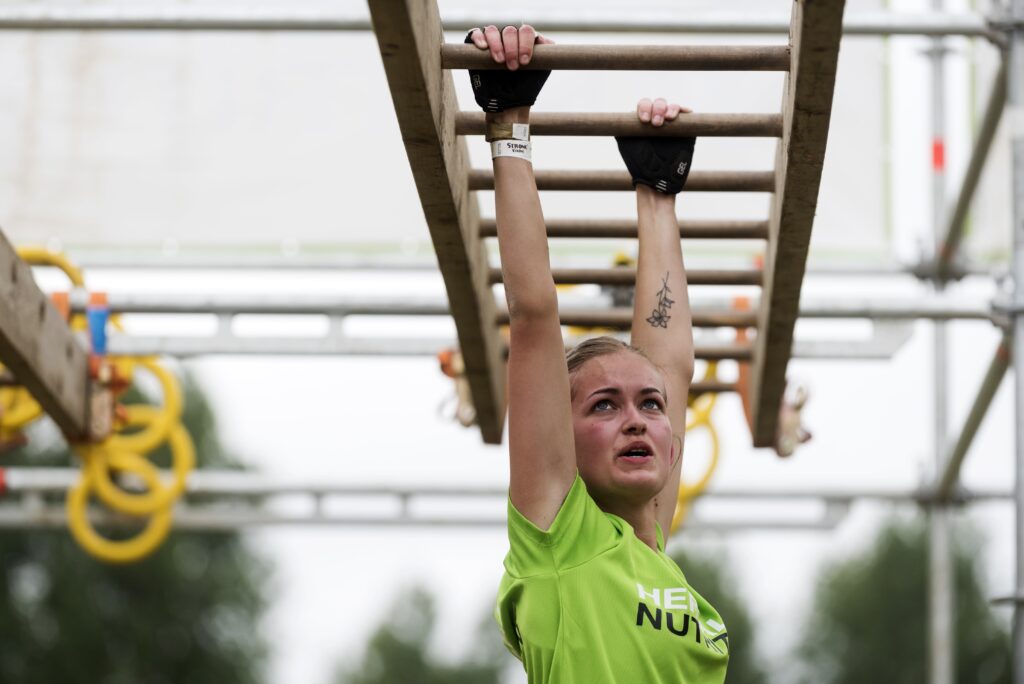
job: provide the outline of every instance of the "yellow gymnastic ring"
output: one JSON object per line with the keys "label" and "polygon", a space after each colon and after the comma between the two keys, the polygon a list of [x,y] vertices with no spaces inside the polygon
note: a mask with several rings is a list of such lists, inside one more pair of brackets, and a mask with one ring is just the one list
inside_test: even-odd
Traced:
{"label": "yellow gymnastic ring", "polygon": [[[133,362],[130,367],[133,372],[136,365],[140,365],[152,373],[160,382],[163,393],[163,408],[150,414],[147,410],[153,410],[151,406],[138,404],[126,406],[129,418],[128,424],[136,426],[148,422],[147,426],[139,432],[126,435],[116,435],[118,449],[143,454],[151,452],[168,439],[170,433],[182,416],[182,395],[176,378],[165,368],[151,358],[143,358]],[[146,418],[133,419],[145,413]],[[122,367],[124,362],[117,362]]]}
{"label": "yellow gymnastic ring", "polygon": [[16,432],[29,423],[40,417],[43,412],[42,408],[25,388],[21,387],[3,388],[0,394],[3,398],[0,403],[3,407],[0,417],[0,426],[6,431]]}
{"label": "yellow gymnastic ring", "polygon": [[[66,508],[68,525],[72,535],[82,548],[97,559],[110,563],[128,563],[138,561],[151,553],[160,546],[170,531],[172,522],[172,511],[170,505],[154,513],[146,526],[137,536],[123,541],[110,540],[98,534],[87,518],[87,505],[93,482],[87,460],[81,481],[68,492]],[[110,464],[121,469],[131,470],[140,475],[152,490],[160,486],[158,471],[153,465],[144,459],[137,457],[130,461],[122,461],[120,456],[113,455]]]}
{"label": "yellow gymnastic ring", "polygon": [[[690,403],[692,414],[687,423],[687,432],[700,427],[706,428],[711,442],[711,459],[705,471],[696,482],[689,484],[681,479],[676,506],[670,528],[670,534],[678,530],[685,517],[691,502],[707,488],[718,465],[720,453],[720,444],[717,432],[711,420],[711,414],[717,400],[717,393],[706,393],[693,398]],[[717,364],[709,364],[704,379],[713,380],[717,375]]]}
{"label": "yellow gymnastic ring", "polygon": [[[90,452],[85,459],[97,495],[106,504],[117,511],[138,516],[147,515],[172,504],[184,491],[187,479],[195,464],[195,449],[188,432],[179,422],[171,428],[168,445],[171,449],[173,480],[168,486],[158,479],[157,486],[150,485],[146,493],[129,493],[114,484],[110,478],[111,465],[117,462],[125,462],[123,458],[144,460],[148,461],[123,445],[119,436],[113,436],[99,445],[83,448]],[[145,416],[148,412],[159,413],[150,407],[139,405],[130,408],[135,416]],[[104,458],[104,454],[115,455],[116,459]]]}

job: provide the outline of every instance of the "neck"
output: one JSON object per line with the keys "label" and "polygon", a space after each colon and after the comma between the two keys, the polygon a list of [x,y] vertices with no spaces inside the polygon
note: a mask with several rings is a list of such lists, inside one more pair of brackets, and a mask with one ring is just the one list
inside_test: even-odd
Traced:
{"label": "neck", "polygon": [[658,551],[657,536],[655,499],[651,499],[645,502],[637,503],[619,500],[611,501],[597,501],[600,508],[607,513],[618,516],[630,524],[637,538],[654,550]]}

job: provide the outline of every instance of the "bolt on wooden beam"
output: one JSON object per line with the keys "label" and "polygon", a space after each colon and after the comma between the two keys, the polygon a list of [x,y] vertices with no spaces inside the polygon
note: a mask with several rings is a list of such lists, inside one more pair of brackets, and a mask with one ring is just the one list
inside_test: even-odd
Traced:
{"label": "bolt on wooden beam", "polygon": [[[711,137],[782,137],[782,114],[731,114],[685,113],[659,127],[641,123],[633,113],[558,113],[538,112],[530,114],[530,136],[603,136],[682,137],[692,136]],[[456,133],[460,135],[485,135],[485,115],[481,112],[460,111],[456,117]]]}
{"label": "bolt on wooden beam", "polygon": [[[536,45],[531,63],[522,68],[548,70],[622,70],[645,71],[787,71],[790,67],[789,47],[781,45],[755,46],[606,45]],[[488,52],[466,43],[445,43],[441,49],[441,60],[443,69],[505,69],[504,63],[495,63]]]}
{"label": "bolt on wooden beam", "polygon": [[[595,219],[553,219],[546,222],[547,234],[549,238],[638,238],[637,222],[633,220]],[[768,235],[768,221],[706,221],[680,221],[680,238],[688,239],[766,239]],[[480,237],[496,237],[497,231],[496,221],[492,218],[480,220]]]}
{"label": "bolt on wooden beam", "polygon": [[32,396],[70,439],[85,439],[90,433],[89,415],[90,387],[87,354],[77,341],[61,314],[36,284],[30,266],[19,258],[14,248],[0,231],[0,361]]}
{"label": "bolt on wooden beam", "polygon": [[[556,191],[634,191],[631,177],[626,171],[610,170],[585,171],[563,170],[535,170],[535,176],[539,190]],[[683,192],[774,192],[776,187],[774,172],[738,171],[692,171],[689,176]],[[469,173],[469,190],[494,190],[493,170],[473,169]]]}
{"label": "bolt on wooden beam", "polygon": [[[562,285],[590,284],[632,286],[636,282],[636,268],[621,267],[602,269],[551,269],[555,284]],[[687,285],[731,285],[760,286],[762,282],[762,271],[757,269],[719,269],[701,270],[687,270]],[[500,268],[491,268],[488,281],[492,284],[503,283],[503,278]]]}

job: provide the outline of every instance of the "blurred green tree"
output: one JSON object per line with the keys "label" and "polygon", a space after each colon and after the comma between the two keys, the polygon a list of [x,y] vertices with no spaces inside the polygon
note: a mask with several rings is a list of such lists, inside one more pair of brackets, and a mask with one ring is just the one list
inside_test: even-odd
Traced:
{"label": "blurred green tree", "polygon": [[[190,534],[173,532],[156,553],[134,565],[110,566],[95,560],[79,548],[66,530],[2,530],[0,540],[0,681],[22,684],[109,684],[132,683],[248,684],[263,681],[267,647],[257,625],[265,608],[264,587],[269,576],[268,565],[249,551],[237,534]],[[213,413],[194,382],[186,377],[184,422],[196,445],[198,467],[237,467],[218,442]],[[36,430],[28,446],[0,456],[0,466],[69,466],[75,460],[61,440],[47,435],[45,428]],[[166,451],[152,458],[159,465],[166,466],[170,455]],[[127,400],[140,401],[138,393]]]}
{"label": "blurred green tree", "polygon": [[[907,521],[891,521],[883,528],[873,546],[863,554],[835,563],[825,570],[818,581],[813,611],[807,622],[798,655],[802,667],[801,681],[817,684],[862,684],[866,682],[898,682],[911,684],[927,682],[927,528],[922,517]],[[961,530],[954,536],[956,661],[956,681],[960,684],[1007,684],[1011,681],[1009,639],[991,610],[974,562],[980,551],[978,536]]]}
{"label": "blurred green tree", "polygon": [[678,552],[671,555],[683,571],[689,584],[717,610],[725,623],[729,636],[730,653],[726,684],[763,684],[768,681],[767,674],[761,666],[755,647],[755,631],[752,620],[736,588],[735,583],[726,569],[728,564],[722,559],[694,553]]}
{"label": "blurred green tree", "polygon": [[339,667],[335,678],[336,684],[390,684],[398,682],[405,684],[499,684],[501,674],[510,662],[518,663],[505,649],[493,617],[493,611],[488,609],[477,639],[470,652],[462,662],[450,664],[440,662],[431,655],[429,645],[434,629],[436,616],[433,598],[425,589],[418,587],[401,593],[390,612],[393,617],[377,629],[371,636],[357,665]]}

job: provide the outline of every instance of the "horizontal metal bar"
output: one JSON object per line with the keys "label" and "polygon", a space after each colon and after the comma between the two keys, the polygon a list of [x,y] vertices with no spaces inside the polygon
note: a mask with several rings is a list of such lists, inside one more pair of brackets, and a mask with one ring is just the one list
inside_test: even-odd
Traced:
{"label": "horizontal metal bar", "polygon": [[[641,123],[633,113],[560,113],[538,112],[530,114],[530,136],[613,136],[680,137],[694,136],[711,137],[782,137],[782,114],[682,114],[674,120],[657,127]],[[485,135],[484,113],[461,111],[456,116],[456,133],[460,135]]]}
{"label": "horizontal metal bar", "polygon": [[[788,71],[790,66],[790,51],[788,45],[750,46],[637,45],[536,45],[530,63],[519,68],[537,70],[609,70],[664,71]],[[443,69],[506,69],[505,63],[495,63],[488,50],[482,50],[471,44],[447,43],[441,47],[441,64]]]}
{"label": "horizontal metal bar", "polygon": [[365,338],[329,336],[323,337],[249,337],[227,336],[134,336],[114,334],[109,338],[109,353],[116,355],[165,355],[182,358],[213,355],[260,356],[372,356],[377,357],[400,356],[433,356],[443,349],[456,346],[455,338]]}
{"label": "horizontal metal bar", "polygon": [[[565,191],[630,191],[634,189],[630,175],[626,171],[610,170],[583,171],[569,170],[535,170],[538,190]],[[709,192],[775,192],[774,171],[692,171],[688,177],[684,192],[704,191]],[[469,173],[469,190],[494,190],[493,171],[486,169],[472,169]]]}
{"label": "horizontal metal bar", "polygon": [[[636,268],[621,267],[606,269],[552,269],[552,275],[555,283],[560,285],[579,284],[622,285],[634,285],[636,281]],[[692,269],[687,271],[687,281],[689,285],[742,285],[759,286],[762,281],[762,271],[757,269],[709,270]],[[489,283],[494,284],[503,283],[501,268],[491,268],[489,275]]]}
{"label": "horizontal metal bar", "polygon": [[[226,315],[306,315],[347,316],[367,315],[372,316],[449,316],[450,310],[447,301],[439,297],[394,297],[384,298],[341,296],[306,296],[263,294],[256,296],[222,295],[158,294],[132,294],[107,292],[107,303],[111,313],[126,314],[203,314]],[[83,312],[86,307],[84,301],[73,301],[72,311]]]}
{"label": "horizontal metal bar", "polygon": [[[111,313],[178,315],[183,314],[239,315],[412,316],[450,316],[447,302],[442,297],[393,297],[387,298],[336,296],[227,295],[131,294],[113,292],[106,295]],[[953,320],[996,321],[996,315],[991,305],[984,302],[959,301],[946,298],[931,298],[919,300],[895,300],[837,299],[811,299],[800,302],[800,318],[827,319],[914,320]],[[573,312],[573,316],[602,316],[611,310],[607,298],[561,295],[559,299],[563,314]],[[692,299],[694,316],[713,317],[723,313],[731,314],[731,298],[705,296]],[[72,293],[72,311],[83,312],[86,304]],[[499,314],[499,322],[507,321],[507,311]],[[751,314],[744,313],[737,320],[747,321]],[[740,271],[747,277],[753,278],[752,271]]]}
{"label": "horizontal metal bar", "polygon": [[[278,496],[305,495],[320,497],[394,498],[411,502],[417,499],[441,499],[476,500],[492,498],[503,500],[507,497],[507,488],[500,486],[458,487],[434,484],[398,485],[391,483],[370,483],[354,485],[349,482],[326,482],[322,479],[290,480],[253,473],[212,469],[194,471],[189,476],[185,489],[187,499],[207,500],[217,498],[247,500]],[[861,501],[924,503],[936,502],[934,493],[926,489],[899,490],[891,488],[859,488],[827,486],[816,488],[770,488],[717,486],[706,491],[700,496],[707,500],[739,501],[748,500],[792,502],[797,501],[815,501],[845,503]],[[78,482],[81,472],[79,468],[12,467],[3,469],[5,485],[4,495],[11,498],[27,494],[59,495]],[[962,490],[957,498],[965,502],[988,502],[1012,500],[1013,494],[1010,489],[977,488]]]}
{"label": "horizontal metal bar", "polygon": [[[548,238],[634,238],[638,236],[637,224],[636,220],[594,219],[555,219],[545,221]],[[684,239],[768,239],[768,221],[709,221],[679,221],[680,237]],[[482,219],[480,226],[480,237],[497,237],[497,228],[495,219]]]}
{"label": "horizontal metal bar", "polygon": [[[287,31],[308,32],[373,31],[368,15],[331,13],[285,5],[275,8],[235,5],[221,10],[193,5],[139,6],[124,4],[65,6],[42,4],[0,5],[0,30],[73,31]],[[787,35],[790,27],[789,16],[730,12],[695,12],[681,18],[679,11],[657,12],[630,7],[628,12],[573,12],[557,11],[538,13],[535,24],[547,32],[611,33]],[[899,35],[991,37],[992,29],[983,17],[976,14],[861,12],[847,15],[842,30],[847,36],[872,36]],[[521,13],[503,13],[498,7],[486,11],[446,12],[443,21],[445,30],[464,33],[467,28],[492,23],[502,26],[522,22]]]}

